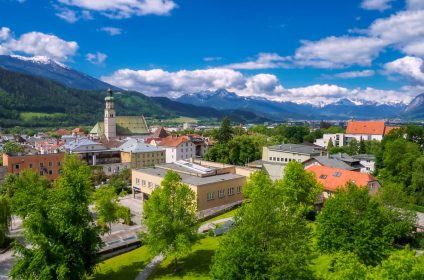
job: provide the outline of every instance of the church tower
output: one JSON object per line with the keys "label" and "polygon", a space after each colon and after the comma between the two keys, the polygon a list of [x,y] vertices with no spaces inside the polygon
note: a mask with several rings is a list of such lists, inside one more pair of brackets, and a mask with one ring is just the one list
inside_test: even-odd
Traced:
{"label": "church tower", "polygon": [[111,89],[108,89],[108,95],[105,99],[106,105],[104,115],[104,131],[105,137],[109,140],[116,138],[116,115],[114,105],[114,100],[113,93]]}

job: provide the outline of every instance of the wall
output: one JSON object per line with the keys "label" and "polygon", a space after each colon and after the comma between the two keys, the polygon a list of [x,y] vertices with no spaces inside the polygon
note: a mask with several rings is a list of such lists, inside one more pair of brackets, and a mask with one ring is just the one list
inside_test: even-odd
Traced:
{"label": "wall", "polygon": [[298,154],[280,151],[278,151],[270,150],[266,147],[263,148],[267,151],[263,153],[268,157],[266,158],[262,157],[264,161],[282,163],[286,163],[290,161],[294,161],[303,162],[311,158],[311,156],[303,154]]}
{"label": "wall", "polygon": [[131,168],[138,168],[155,165],[156,164],[161,164],[165,163],[165,157],[166,151],[164,150],[162,151],[147,152],[133,153],[125,152],[121,152],[121,158],[122,162],[129,163],[131,163]]}

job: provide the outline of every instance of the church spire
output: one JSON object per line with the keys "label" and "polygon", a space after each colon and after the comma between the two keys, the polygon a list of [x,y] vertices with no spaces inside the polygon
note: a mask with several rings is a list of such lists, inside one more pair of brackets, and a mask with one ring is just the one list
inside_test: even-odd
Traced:
{"label": "church spire", "polygon": [[116,138],[116,114],[114,106],[114,102],[113,91],[109,89],[107,90],[108,94],[105,99],[105,103],[104,126],[104,131],[105,137],[109,140]]}

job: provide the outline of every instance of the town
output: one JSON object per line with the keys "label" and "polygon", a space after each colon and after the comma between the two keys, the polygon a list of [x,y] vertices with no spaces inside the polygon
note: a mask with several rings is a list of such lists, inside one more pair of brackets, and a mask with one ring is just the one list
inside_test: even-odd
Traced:
{"label": "town", "polygon": [[223,0],[6,0],[0,2],[0,279],[27,280],[424,280],[424,0],[303,0],[295,1],[265,0],[261,1]]}

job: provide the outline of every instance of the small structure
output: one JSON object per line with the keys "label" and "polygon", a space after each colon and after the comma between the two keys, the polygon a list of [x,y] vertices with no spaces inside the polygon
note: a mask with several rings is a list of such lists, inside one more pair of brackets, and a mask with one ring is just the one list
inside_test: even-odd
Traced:
{"label": "small structure", "polygon": [[344,153],[340,153],[336,154],[323,156],[317,156],[312,158],[308,160],[303,163],[306,169],[307,167],[314,165],[324,166],[328,167],[341,169],[360,172],[364,166],[360,164],[360,160],[350,156]]}
{"label": "small structure", "polygon": [[375,156],[371,154],[361,154],[352,156],[354,158],[360,161],[360,163],[362,166],[361,170],[359,170],[363,173],[373,173],[375,170]]}

